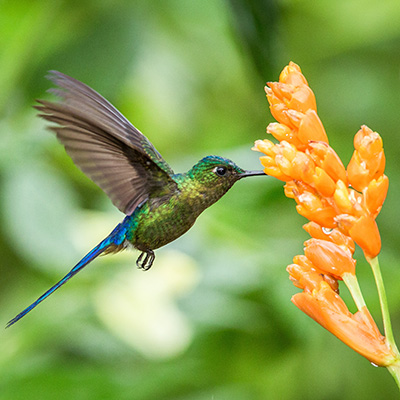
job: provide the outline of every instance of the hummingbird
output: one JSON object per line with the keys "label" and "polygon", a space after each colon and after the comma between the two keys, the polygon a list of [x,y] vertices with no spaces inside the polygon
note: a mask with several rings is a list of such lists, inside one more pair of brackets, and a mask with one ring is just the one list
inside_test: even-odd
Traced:
{"label": "hummingbird", "polygon": [[187,173],[175,173],[149,140],[118,111],[114,106],[98,93],[83,83],[58,71],[50,71],[48,77],[57,87],[48,90],[61,100],[57,102],[38,100],[39,105],[33,106],[40,112],[38,116],[55,124],[48,128],[55,134],[75,164],[96,184],[106,193],[113,203],[126,217],[115,227],[110,234],[81,259],[65,276],[29,306],[8,322],[6,328],[17,322],[92,261],[101,254],[115,253],[127,248],[132,247],[142,252],[136,262],[137,267],[143,270],[149,270],[155,259],[155,250],[173,241],[190,229],[199,215],[218,200],[240,179],[252,176],[265,175],[263,171],[245,171],[230,160],[219,156],[208,156],[201,159]]}

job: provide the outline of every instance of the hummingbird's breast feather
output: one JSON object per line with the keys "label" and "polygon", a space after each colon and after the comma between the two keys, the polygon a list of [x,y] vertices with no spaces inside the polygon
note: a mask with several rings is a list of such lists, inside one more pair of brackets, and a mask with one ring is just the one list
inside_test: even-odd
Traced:
{"label": "hummingbird's breast feather", "polygon": [[135,227],[132,238],[129,241],[138,249],[143,251],[148,250],[153,250],[163,246],[183,235],[186,231],[190,229],[199,215],[207,206],[202,204],[201,197],[197,196],[192,193],[188,195],[184,191],[163,199],[150,199],[139,208],[132,216],[135,220]]}

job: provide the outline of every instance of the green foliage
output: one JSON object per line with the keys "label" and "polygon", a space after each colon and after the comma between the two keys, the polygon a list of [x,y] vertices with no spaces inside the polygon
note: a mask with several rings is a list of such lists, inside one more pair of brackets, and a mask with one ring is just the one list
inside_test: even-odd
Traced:
{"label": "green foliage", "polygon": [[[400,175],[397,165],[399,113],[400,5],[397,0],[283,1],[262,0],[152,1],[58,1],[6,0],[0,3],[0,200],[1,210],[0,249],[0,319],[3,325],[68,271],[77,260],[108,233],[123,218],[102,192],[77,169],[31,108],[35,98],[44,96],[51,83],[43,78],[48,70],[57,69],[87,83],[112,101],[153,143],[177,172],[184,171],[205,155],[216,154],[232,159],[245,169],[259,169],[258,155],[250,151],[254,139],[265,138],[265,126],[272,121],[263,90],[264,81],[274,80],[290,59],[300,65],[316,95],[319,113],[334,147],[345,162],[351,158],[353,136],[363,122],[382,135],[387,156],[387,173],[391,182],[388,199],[378,220],[384,245],[380,261],[386,281],[395,334],[400,331],[400,279],[398,235]],[[307,235],[300,229],[304,219],[296,214],[293,201],[284,198],[281,182],[262,177],[241,181],[219,202],[206,211],[187,235],[158,252],[156,263],[149,272],[135,271],[135,252],[99,259],[15,326],[0,334],[0,398],[5,400],[32,399],[149,399],[182,400],[231,399],[311,399],[394,398],[396,387],[386,370],[376,369],[295,308],[289,298],[298,290],[289,282],[285,268],[301,250]],[[378,301],[371,287],[372,276],[364,262],[357,265],[370,308],[380,320]]]}

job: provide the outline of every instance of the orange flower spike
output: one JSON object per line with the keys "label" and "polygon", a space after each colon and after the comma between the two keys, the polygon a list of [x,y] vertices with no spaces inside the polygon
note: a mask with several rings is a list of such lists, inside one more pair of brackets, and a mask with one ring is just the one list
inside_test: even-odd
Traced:
{"label": "orange flower spike", "polygon": [[334,150],[326,143],[322,141],[309,142],[309,145],[312,148],[308,151],[310,155],[316,164],[316,165],[325,170],[330,177],[335,181],[341,180],[345,183],[347,183],[347,176],[346,171],[343,164],[338,156]]}
{"label": "orange flower spike", "polygon": [[356,220],[352,226],[349,230],[349,233],[352,239],[362,248],[364,252],[366,257],[371,258],[376,257],[379,253],[381,249],[381,240],[378,228],[375,219],[369,216],[362,216]]}
{"label": "orange flower spike", "polygon": [[373,320],[370,317],[368,325],[360,312],[351,315],[346,305],[339,295],[332,290],[326,282],[321,282],[319,290],[315,290],[311,293],[304,292],[298,293],[292,297],[292,301],[297,307],[308,315],[343,342],[373,363],[380,366],[389,366],[396,360],[396,356],[391,352]]}
{"label": "orange flower spike", "polygon": [[365,203],[368,210],[371,214],[374,219],[378,215],[385,200],[387,194],[389,183],[389,178],[385,175],[383,175],[377,179],[372,180],[369,184],[367,188],[364,193]]}
{"label": "orange flower spike", "polygon": [[352,257],[349,249],[345,250],[341,247],[334,243],[329,241],[318,239],[311,239],[305,242],[305,247],[304,252],[306,256],[317,268],[325,273],[332,275],[337,279],[341,278],[344,273],[350,273],[354,275],[356,262]]}
{"label": "orange flower spike", "polygon": [[304,115],[299,125],[298,129],[298,136],[299,141],[308,147],[309,141],[319,141],[324,142],[328,145],[328,138],[326,134],[325,130],[315,110],[309,109]]}
{"label": "orange flower spike", "polygon": [[337,229],[326,230],[318,224],[314,222],[310,222],[302,226],[303,228],[312,238],[330,241],[345,249],[347,248],[353,254],[355,250],[355,245],[353,240],[349,236],[344,234]]}

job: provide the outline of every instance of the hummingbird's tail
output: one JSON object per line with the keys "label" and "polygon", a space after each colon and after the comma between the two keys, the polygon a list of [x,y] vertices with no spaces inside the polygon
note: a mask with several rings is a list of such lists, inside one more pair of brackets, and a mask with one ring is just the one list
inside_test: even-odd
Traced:
{"label": "hummingbird's tail", "polygon": [[88,264],[98,256],[107,251],[107,253],[120,250],[122,248],[123,238],[122,232],[118,229],[120,226],[119,224],[114,231],[106,238],[95,247],[86,255],[57,283],[42,295],[34,302],[6,324],[6,329],[18,321],[59,288]]}

